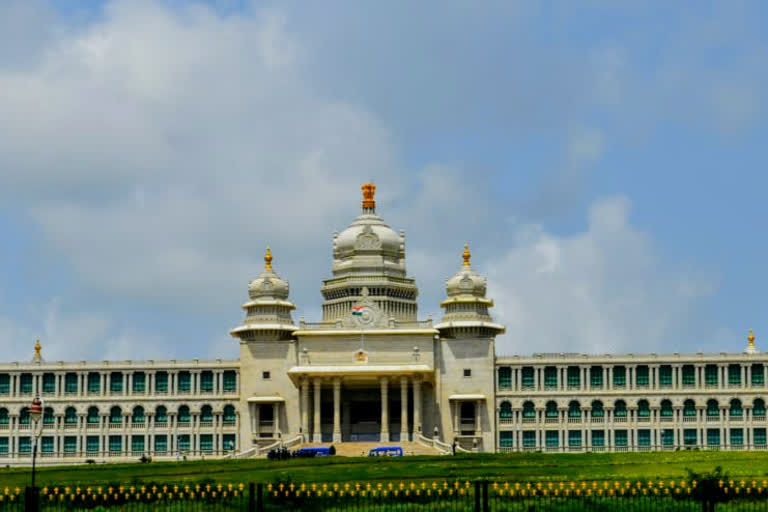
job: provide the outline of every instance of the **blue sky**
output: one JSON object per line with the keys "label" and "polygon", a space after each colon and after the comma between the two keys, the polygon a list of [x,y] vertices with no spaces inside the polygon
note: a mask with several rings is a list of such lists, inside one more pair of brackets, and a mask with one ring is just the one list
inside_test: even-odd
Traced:
{"label": "blue sky", "polygon": [[226,332],[239,323],[248,281],[259,273],[264,246],[272,245],[277,272],[290,281],[298,316],[319,317],[320,281],[329,275],[331,232],[343,229],[359,211],[359,184],[372,178],[378,184],[379,212],[395,229],[406,229],[409,270],[420,284],[420,314],[438,316],[444,281],[458,269],[462,243],[471,242],[476,269],[489,277],[489,291],[509,332],[499,340],[499,352],[562,351],[741,351],[748,327],[765,333],[767,243],[762,234],[766,127],[766,4],[759,2],[637,3],[623,2],[367,2],[127,1],[11,0],[0,5],[0,233],[0,360],[26,359],[39,335],[50,358],[234,357],[238,349]]}

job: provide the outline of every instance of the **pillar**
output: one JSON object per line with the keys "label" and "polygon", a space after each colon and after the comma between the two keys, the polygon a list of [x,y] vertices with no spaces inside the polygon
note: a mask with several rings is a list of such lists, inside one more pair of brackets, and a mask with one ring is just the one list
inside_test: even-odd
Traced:
{"label": "pillar", "polygon": [[334,405],[333,414],[333,442],[341,442],[341,434],[340,411],[341,387],[341,377],[335,377],[333,383],[333,407]]}
{"label": "pillar", "polygon": [[305,441],[310,441],[309,432],[309,378],[303,378],[301,386],[301,419],[302,431]]}
{"label": "pillar", "polygon": [[422,433],[421,416],[421,382],[420,377],[413,377],[413,398],[414,402],[413,423],[413,427],[414,437]]}
{"label": "pillar", "polygon": [[314,424],[312,442],[322,442],[321,427],[321,378],[315,378],[314,381]]}
{"label": "pillar", "polygon": [[389,442],[389,427],[388,404],[388,381],[387,377],[380,377],[381,397],[381,427],[380,442]]}
{"label": "pillar", "polygon": [[401,396],[401,424],[400,441],[405,442],[409,441],[408,408],[408,382],[407,377],[401,376],[400,380]]}
{"label": "pillar", "polygon": [[274,423],[273,432],[273,437],[278,438],[280,437],[280,424],[279,420],[280,416],[279,415],[280,413],[279,402],[273,402],[273,425]]}
{"label": "pillar", "polygon": [[483,401],[478,400],[475,405],[475,411],[476,415],[475,424],[475,435],[478,436],[482,435],[482,421],[481,410]]}

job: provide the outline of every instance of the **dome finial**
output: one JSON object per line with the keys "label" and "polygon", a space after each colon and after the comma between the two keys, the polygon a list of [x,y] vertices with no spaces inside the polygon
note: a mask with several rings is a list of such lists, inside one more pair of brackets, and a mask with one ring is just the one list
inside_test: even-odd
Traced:
{"label": "dome finial", "polygon": [[755,336],[751,327],[749,330],[749,333],[747,337],[749,343],[749,347],[754,348],[754,344]]}
{"label": "dome finial", "polygon": [[268,246],[267,245],[266,252],[264,257],[265,265],[265,270],[272,270],[272,259],[273,259],[270,247]]}
{"label": "dome finial", "polygon": [[467,242],[464,245],[464,250],[462,255],[463,259],[463,266],[470,266],[470,262],[471,254],[469,250],[469,246]]}
{"label": "dome finial", "polygon": [[364,183],[361,188],[363,195],[362,208],[365,213],[371,213],[375,212],[375,202],[374,197],[376,188],[375,184],[371,183]]}
{"label": "dome finial", "polygon": [[41,346],[39,338],[38,338],[34,347],[35,351],[34,360],[36,361],[40,361],[41,359],[41,352],[42,346]]}

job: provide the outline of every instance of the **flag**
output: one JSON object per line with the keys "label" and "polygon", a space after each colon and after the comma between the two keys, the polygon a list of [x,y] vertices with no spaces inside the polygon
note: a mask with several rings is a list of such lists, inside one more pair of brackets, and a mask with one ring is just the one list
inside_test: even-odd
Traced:
{"label": "flag", "polygon": [[363,314],[364,306],[360,305],[358,306],[353,306],[352,311],[352,315],[360,316]]}

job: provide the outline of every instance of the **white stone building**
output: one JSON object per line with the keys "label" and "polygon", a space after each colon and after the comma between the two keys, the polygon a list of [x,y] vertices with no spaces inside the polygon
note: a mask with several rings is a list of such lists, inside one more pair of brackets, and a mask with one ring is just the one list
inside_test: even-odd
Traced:
{"label": "white stone building", "polygon": [[34,425],[27,409],[36,395],[43,400],[44,412],[39,442],[41,458],[54,462],[132,458],[144,455],[167,458],[257,454],[266,447],[314,442],[333,443],[361,441],[429,444],[447,452],[454,440],[459,450],[494,451],[614,451],[687,448],[750,449],[766,446],[765,357],[756,351],[752,334],[744,354],[601,355],[561,354],[503,357],[495,355],[495,337],[505,331],[488,313],[494,302],[486,297],[486,280],[473,270],[466,245],[460,270],[447,281],[441,321],[417,319],[417,284],[405,271],[405,233],[392,230],[376,213],[372,183],[363,187],[362,212],[345,231],[333,235],[332,275],[323,281],[322,321],[294,323],[288,285],[272,268],[272,254],[267,248],[264,271],[249,284],[245,321],[230,334],[241,342],[240,360],[49,362],[41,358],[39,343],[32,362],[0,363],[0,459],[16,465],[30,462]]}

